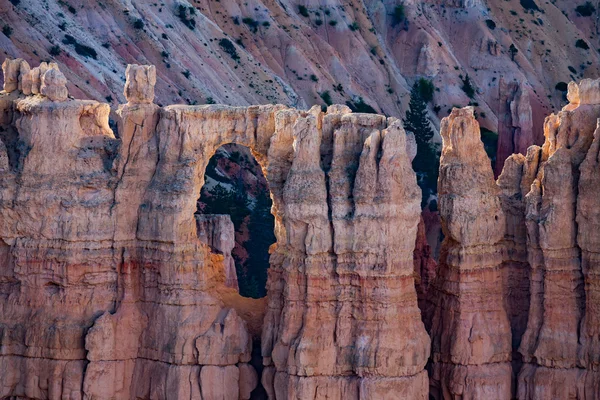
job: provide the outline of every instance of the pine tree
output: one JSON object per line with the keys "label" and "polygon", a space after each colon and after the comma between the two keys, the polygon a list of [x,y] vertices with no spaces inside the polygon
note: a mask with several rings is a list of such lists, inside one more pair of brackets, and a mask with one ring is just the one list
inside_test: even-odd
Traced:
{"label": "pine tree", "polygon": [[419,81],[412,86],[409,108],[403,121],[405,130],[414,134],[417,146],[417,154],[413,162],[413,168],[417,174],[418,181],[423,193],[422,205],[425,206],[430,195],[437,193],[437,180],[439,171],[439,155],[437,149],[431,141],[434,135],[434,133],[427,115],[427,107],[425,102],[420,93]]}

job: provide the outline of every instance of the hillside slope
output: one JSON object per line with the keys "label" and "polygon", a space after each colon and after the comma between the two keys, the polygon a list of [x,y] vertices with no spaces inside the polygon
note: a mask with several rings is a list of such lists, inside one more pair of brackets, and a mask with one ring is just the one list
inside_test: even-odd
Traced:
{"label": "hillside slope", "polygon": [[[556,89],[557,83],[598,75],[599,62],[596,14],[582,16],[574,10],[585,1],[495,0],[360,1],[356,0],[205,0],[188,2],[184,0],[159,0],[152,2],[128,0],[77,1],[73,0],[1,0],[0,5],[0,48],[4,56],[23,57],[33,66],[44,60],[56,60],[70,82],[69,92],[76,98],[91,98],[116,104],[124,100],[121,93],[125,66],[129,63],[157,65],[157,100],[159,104],[212,102],[236,105],[281,103],[302,108],[327,102],[347,103],[360,110],[372,109],[393,116],[404,116],[410,87],[417,77],[428,77],[438,89],[430,106],[432,122],[437,126],[453,105],[475,104],[481,125],[498,133],[498,115],[502,121],[506,112],[501,103],[506,99],[507,83],[516,82],[527,91],[533,122],[533,141],[541,143],[543,117],[564,103],[564,92]],[[462,88],[467,74],[476,90],[471,99]]]}

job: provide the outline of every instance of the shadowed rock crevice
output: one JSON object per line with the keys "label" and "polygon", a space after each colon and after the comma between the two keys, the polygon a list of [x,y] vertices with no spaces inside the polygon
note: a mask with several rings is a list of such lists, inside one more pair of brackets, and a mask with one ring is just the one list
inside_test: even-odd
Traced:
{"label": "shadowed rock crevice", "polygon": [[226,256],[225,264],[229,266],[226,272],[226,285],[239,289],[240,294],[245,297],[260,298],[266,296],[267,271],[269,266],[269,247],[275,242],[274,229],[274,219],[270,212],[272,204],[268,185],[259,165],[246,147],[232,144],[220,146],[209,162],[205,174],[205,183],[201,191],[196,215],[202,214],[206,218],[218,218],[216,214],[229,215],[233,227],[222,227],[233,231],[213,231],[212,236],[228,237],[217,247]]}

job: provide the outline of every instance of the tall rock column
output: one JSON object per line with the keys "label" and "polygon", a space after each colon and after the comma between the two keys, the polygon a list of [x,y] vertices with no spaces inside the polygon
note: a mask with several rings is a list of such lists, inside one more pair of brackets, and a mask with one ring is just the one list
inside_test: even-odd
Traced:
{"label": "tall rock column", "polygon": [[530,302],[530,268],[528,260],[527,235],[525,220],[525,205],[523,200],[531,185],[531,181],[527,177],[526,165],[535,153],[536,148],[532,147],[526,158],[523,154],[514,154],[506,159],[503,170],[497,181],[501,192],[500,196],[502,208],[505,215],[505,232],[502,249],[503,253],[502,276],[503,280],[504,300],[505,305],[511,325],[513,358],[513,365],[517,373],[521,365],[521,358],[518,349],[527,325]]}
{"label": "tall rock column", "polygon": [[429,351],[429,340],[420,317],[413,277],[413,252],[419,218],[419,191],[406,147],[406,135],[398,121],[375,115],[353,114],[343,107],[331,107],[325,115],[314,109],[298,118],[293,127],[294,157],[283,191],[285,210],[281,240],[272,256],[268,287],[269,301],[262,341],[264,361],[263,383],[271,399],[426,399],[428,382],[424,368]]}
{"label": "tall rock column", "polygon": [[526,199],[526,222],[528,233],[529,260],[532,267],[530,292],[532,296],[527,328],[519,350],[525,363],[518,377],[518,399],[525,400],[545,398],[568,399],[600,399],[600,362],[598,312],[599,308],[597,271],[598,235],[597,203],[600,196],[598,184],[598,145],[594,135],[600,113],[600,80],[584,80],[578,85],[572,82],[569,86],[568,98],[570,102],[563,110],[546,118],[544,129],[546,140],[538,156],[526,164],[527,170],[536,174]]}
{"label": "tall rock column", "polygon": [[502,256],[500,243],[504,235],[505,217],[501,207],[498,188],[494,181],[493,172],[481,141],[479,126],[474,117],[472,108],[468,107],[464,109],[454,109],[450,115],[442,121],[441,129],[443,145],[438,185],[440,212],[445,239],[442,248],[436,286],[438,301],[432,327],[432,345],[433,375],[430,395],[437,399],[509,399],[511,395],[511,329],[504,306],[501,279]]}

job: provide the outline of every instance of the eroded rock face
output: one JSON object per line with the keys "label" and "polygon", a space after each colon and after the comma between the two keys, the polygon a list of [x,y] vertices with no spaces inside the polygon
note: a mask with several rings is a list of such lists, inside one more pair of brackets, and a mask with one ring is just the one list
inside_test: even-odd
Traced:
{"label": "eroded rock face", "polygon": [[519,349],[525,363],[518,377],[517,395],[521,399],[546,398],[566,398],[595,399],[600,398],[598,323],[597,317],[599,308],[596,252],[598,247],[593,239],[598,231],[596,214],[598,197],[598,165],[597,120],[600,116],[599,81],[584,80],[578,85],[574,83],[569,84],[569,104],[560,112],[547,118],[544,132],[547,139],[542,148],[532,147],[524,163],[524,178],[532,186],[525,199],[529,260],[531,267],[531,300],[527,328]]}
{"label": "eroded rock face", "polygon": [[154,66],[136,65],[131,64],[127,66],[126,73],[126,80],[124,92],[124,96],[131,105],[133,103],[150,104],[154,101],[154,87],[156,83],[156,69]]}
{"label": "eroded rock face", "polygon": [[499,126],[498,137],[498,147],[495,168],[496,175],[500,175],[503,169],[504,162],[511,154],[520,154],[525,155],[529,146],[536,143],[536,138],[534,132],[534,125],[529,90],[524,83],[514,81],[507,83],[501,78],[500,87],[500,113],[498,122]]}
{"label": "eroded rock face", "polygon": [[[427,399],[427,376],[423,369],[428,356],[429,340],[420,318],[414,286],[412,254],[419,217],[419,193],[406,145],[406,136],[398,121],[389,121],[378,115],[328,113],[323,116],[314,109],[305,117],[299,118],[292,129],[280,133],[293,136],[294,157],[282,192],[287,214],[281,232],[283,239],[272,256],[269,284],[269,305],[263,330],[262,350],[266,367],[261,380],[273,399],[392,398],[396,396],[418,399]],[[404,226],[403,232],[396,230],[395,226]]]}
{"label": "eroded rock face", "polygon": [[[249,399],[260,378],[251,366],[252,338],[248,308],[231,284],[232,225],[226,217],[194,215],[207,163],[219,146],[233,142],[250,147],[270,183],[277,240],[271,260],[268,307],[262,351],[267,373],[261,378],[274,398],[389,398],[401,393],[410,398],[427,399],[428,378],[424,369],[429,353],[429,340],[420,318],[413,278],[413,251],[419,218],[419,190],[410,163],[410,144],[398,120],[376,115],[352,114],[346,106],[333,106],[324,114],[318,106],[306,112],[275,105],[245,107],[207,106],[158,106],[151,103],[154,83],[152,67],[129,67],[126,88],[129,102],[117,109],[119,138],[108,128],[109,105],[67,98],[59,69],[47,64],[28,71],[28,90],[0,94],[3,123],[15,131],[15,139],[0,146],[0,195],[8,201],[1,202],[0,247],[3,306],[0,310],[1,349],[0,397],[120,399]],[[19,155],[12,166],[8,156],[10,146]]]}
{"label": "eroded rock face", "polygon": [[510,325],[504,305],[501,278],[502,255],[499,243],[503,238],[505,218],[491,167],[480,138],[479,126],[474,117],[472,108],[468,107],[464,109],[454,109],[450,115],[442,121],[443,146],[438,184],[440,213],[444,235],[437,278],[435,284],[437,303],[432,326],[432,352],[433,370],[431,395],[435,398],[451,399],[456,398],[488,398],[509,399],[511,395],[511,334]]}
{"label": "eroded rock face", "polygon": [[[570,105],[546,119],[544,145],[510,157],[496,182],[471,108],[453,111],[442,123],[443,150],[439,183],[439,206],[445,238],[438,267],[432,264],[421,219],[420,194],[411,165],[415,147],[397,119],[371,114],[354,114],[347,106],[314,107],[306,112],[279,105],[232,107],[217,105],[160,107],[152,103],[153,69],[140,65],[128,68],[128,103],[118,107],[118,138],[108,126],[109,105],[68,98],[61,72],[52,64],[21,70],[21,62],[6,62],[15,90],[0,93],[0,312],[0,398],[145,399],[249,399],[260,381],[271,399],[488,399],[600,399],[600,282],[598,278],[600,157],[600,97],[597,80],[570,85]],[[272,246],[267,301],[244,299],[236,292],[231,254],[234,227],[226,216],[194,215],[207,164],[216,150],[227,142],[249,147],[269,180],[277,242]],[[264,371],[260,378],[251,364],[252,346],[265,303],[261,352]],[[418,309],[414,275],[420,276],[417,286],[423,313]],[[431,377],[423,370],[431,355]],[[421,316],[431,330],[431,345]]]}

